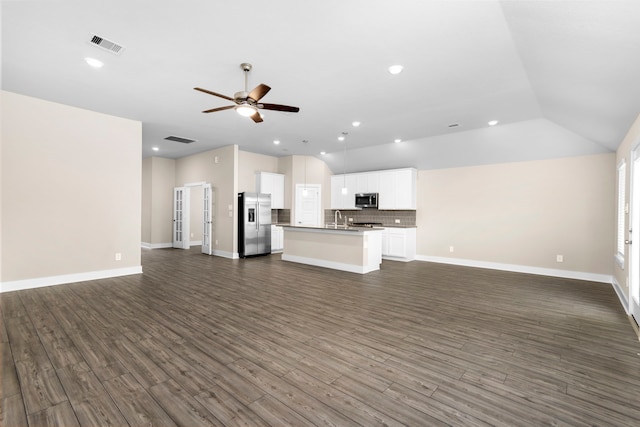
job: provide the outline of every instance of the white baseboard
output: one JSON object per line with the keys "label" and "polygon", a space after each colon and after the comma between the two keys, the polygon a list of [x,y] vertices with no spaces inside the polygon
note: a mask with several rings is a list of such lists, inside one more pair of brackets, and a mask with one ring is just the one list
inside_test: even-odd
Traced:
{"label": "white baseboard", "polygon": [[351,264],[347,264],[330,261],[285,254],[281,256],[282,261],[287,261],[317,266],[355,273],[364,274],[381,269],[378,264],[376,268],[369,268],[366,266],[359,266]]}
{"label": "white baseboard", "polygon": [[137,274],[142,274],[142,266],[105,270],[73,274],[44,277],[38,278],[4,282],[0,283],[0,293],[28,289],[64,284],[109,278]]}
{"label": "white baseboard", "polygon": [[231,259],[239,259],[239,257],[238,253],[234,253],[226,251],[218,250],[214,250],[213,253],[213,255]]}
{"label": "white baseboard", "polygon": [[202,241],[190,241],[189,244],[191,246],[200,246],[202,245]]}
{"label": "white baseboard", "polygon": [[396,261],[403,262],[410,262],[416,260],[403,257],[397,257],[385,255],[383,255],[382,258],[384,260]]}
{"label": "white baseboard", "polygon": [[625,294],[616,279],[613,276],[612,285],[627,315],[630,315],[629,308],[629,302],[626,295]]}
{"label": "white baseboard", "polygon": [[156,249],[167,248],[171,248],[173,247],[172,243],[158,243],[154,244],[145,242],[141,242],[141,247],[145,249]]}
{"label": "white baseboard", "polygon": [[529,266],[481,261],[464,259],[441,257],[417,255],[415,260],[439,263],[456,265],[491,269],[531,274],[565,278],[589,281],[611,284],[613,280],[613,275],[607,275],[575,271],[535,267]]}

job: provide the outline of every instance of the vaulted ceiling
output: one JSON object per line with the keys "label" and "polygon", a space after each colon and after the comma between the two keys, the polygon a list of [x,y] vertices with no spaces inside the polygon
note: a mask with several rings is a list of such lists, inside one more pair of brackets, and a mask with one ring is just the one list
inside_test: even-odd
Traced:
{"label": "vaulted ceiling", "polygon": [[[334,172],[409,167],[424,169],[602,153],[615,150],[640,110],[640,0],[580,0],[572,1],[332,0],[305,2],[294,0],[191,1],[139,0],[99,2],[46,0],[42,1],[2,1],[2,89],[143,122],[143,156],[180,157],[235,143],[243,150],[275,156],[312,155],[323,159]],[[248,76],[250,89],[263,82],[273,88],[261,101],[301,107],[299,113],[265,111],[262,124],[228,110],[203,115],[202,110],[229,105],[229,101],[193,90],[196,85],[231,97],[244,88],[243,61],[254,65]],[[124,46],[118,55],[88,42],[94,34]],[[85,63],[86,56],[101,60],[105,66],[96,70]],[[171,135],[195,139],[190,145],[163,139]],[[394,76],[386,70],[392,64],[403,64],[403,72]],[[346,141],[337,140],[346,131]]]}

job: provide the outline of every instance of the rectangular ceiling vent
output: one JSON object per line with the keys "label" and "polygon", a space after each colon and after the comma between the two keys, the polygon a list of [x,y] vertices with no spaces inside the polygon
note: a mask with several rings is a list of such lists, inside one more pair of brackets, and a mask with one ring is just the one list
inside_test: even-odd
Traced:
{"label": "rectangular ceiling vent", "polygon": [[124,50],[123,46],[117,43],[104,38],[94,34],[93,33],[89,42],[94,45],[117,55],[118,55]]}
{"label": "rectangular ceiling vent", "polygon": [[186,138],[175,136],[169,136],[163,139],[167,140],[186,144],[191,143],[197,141],[195,140]]}

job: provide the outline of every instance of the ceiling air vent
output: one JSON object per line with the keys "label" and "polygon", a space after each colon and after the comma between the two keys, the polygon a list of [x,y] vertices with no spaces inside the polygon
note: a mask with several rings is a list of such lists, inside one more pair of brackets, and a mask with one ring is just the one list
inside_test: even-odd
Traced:
{"label": "ceiling air vent", "polygon": [[195,140],[186,138],[175,136],[169,136],[163,139],[165,139],[166,140],[183,143],[187,144],[190,143],[197,141]]}
{"label": "ceiling air vent", "polygon": [[124,50],[123,46],[117,43],[104,38],[94,34],[92,36],[89,42],[94,45],[117,55],[118,55]]}

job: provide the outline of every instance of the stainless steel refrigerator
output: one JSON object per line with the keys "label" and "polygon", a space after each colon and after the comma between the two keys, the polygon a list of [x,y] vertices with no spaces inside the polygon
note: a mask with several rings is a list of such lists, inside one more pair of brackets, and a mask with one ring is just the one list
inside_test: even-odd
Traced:
{"label": "stainless steel refrigerator", "polygon": [[271,194],[265,194],[244,192],[238,194],[238,250],[240,258],[245,258],[251,256],[271,254]]}

